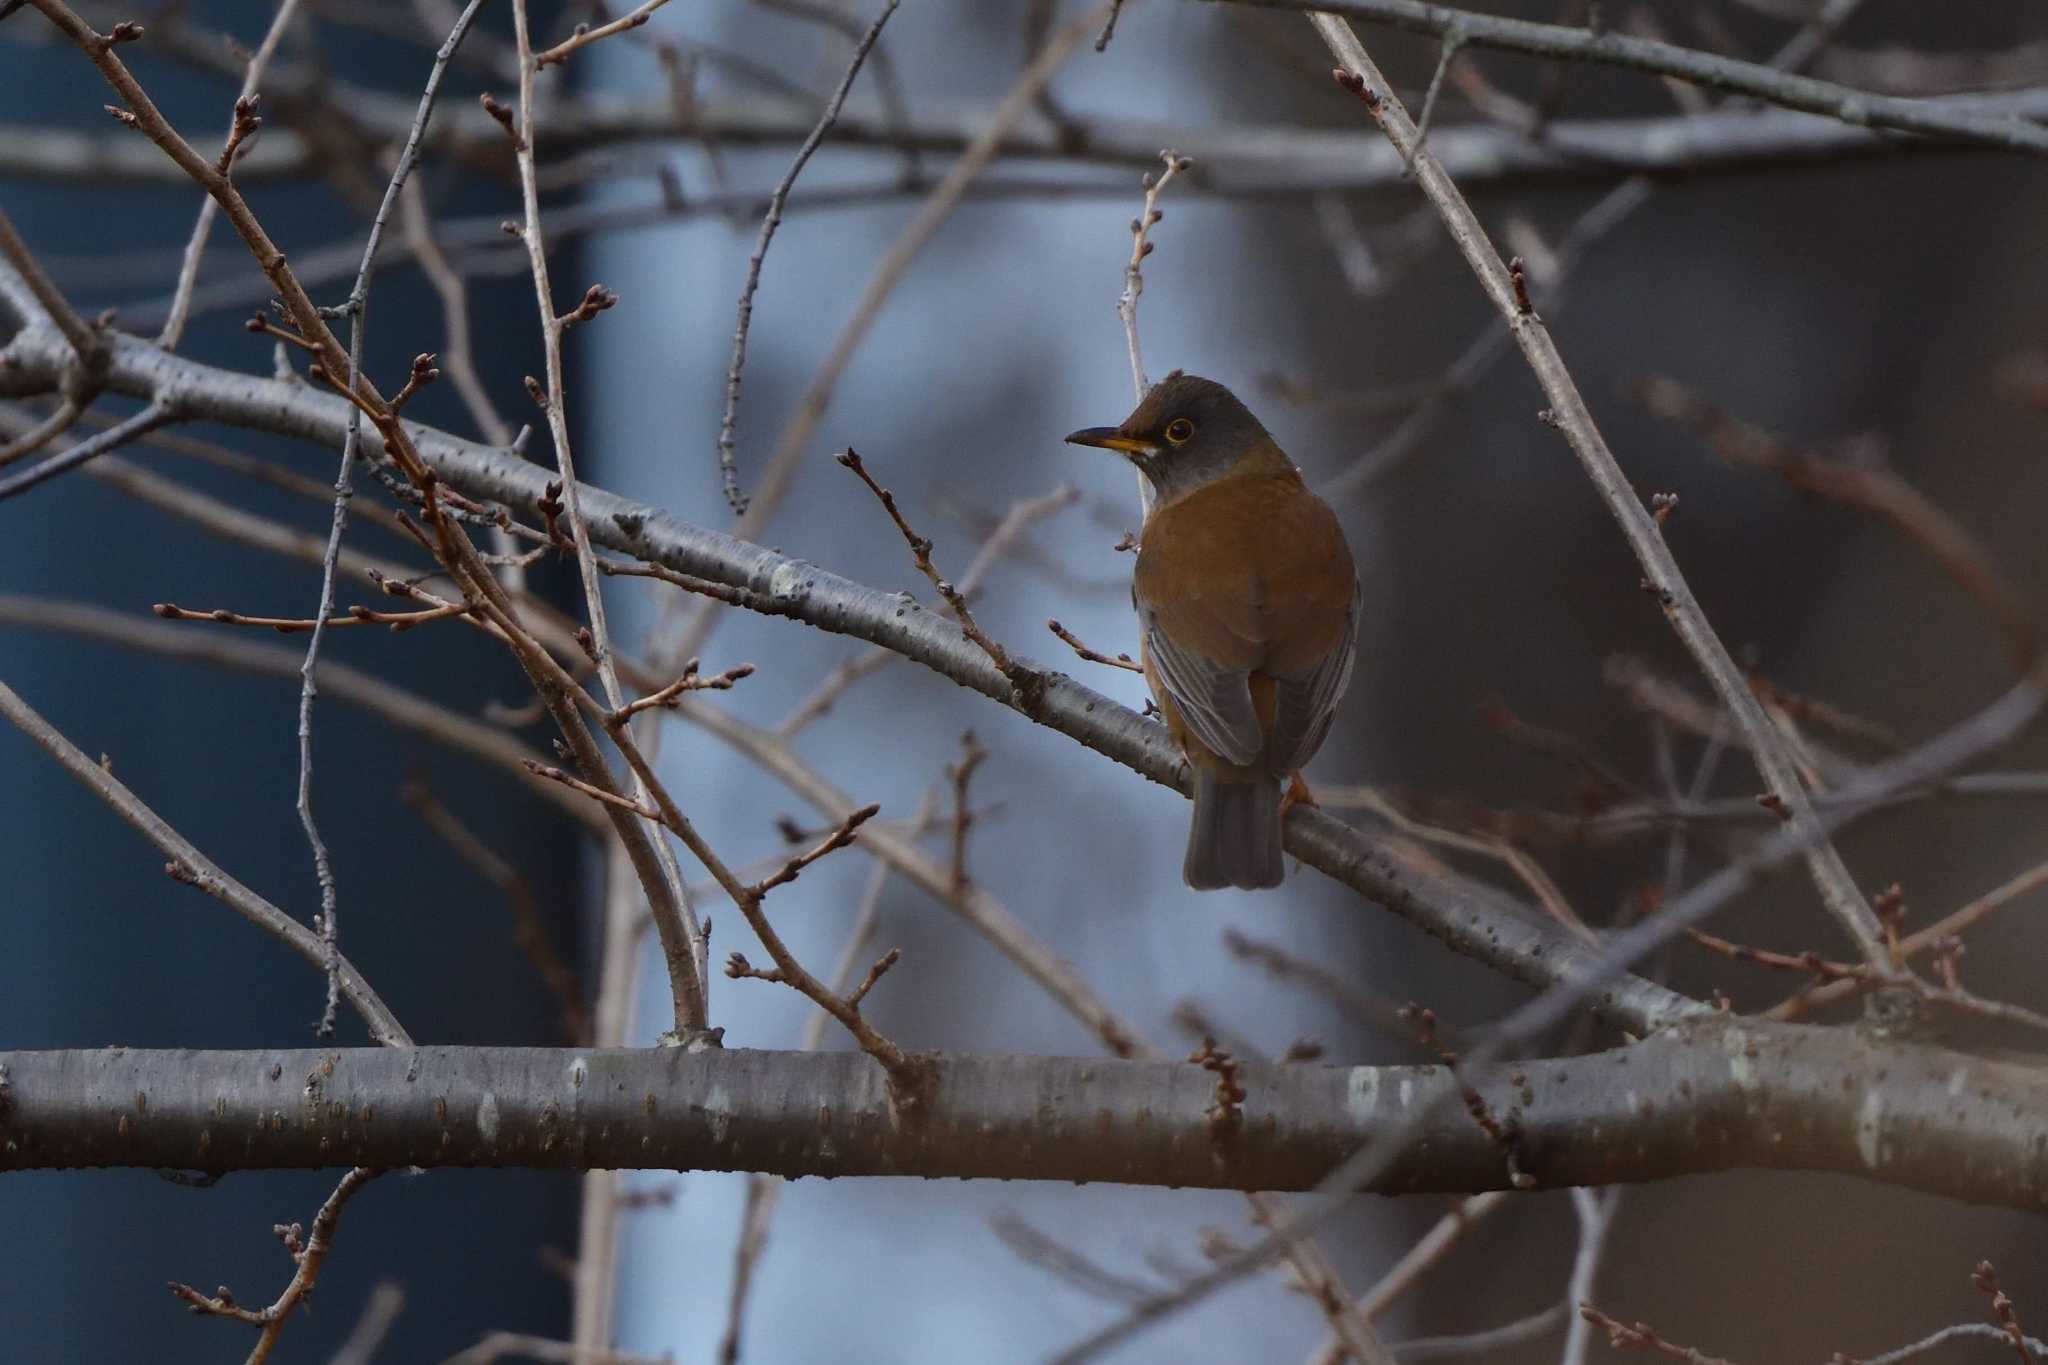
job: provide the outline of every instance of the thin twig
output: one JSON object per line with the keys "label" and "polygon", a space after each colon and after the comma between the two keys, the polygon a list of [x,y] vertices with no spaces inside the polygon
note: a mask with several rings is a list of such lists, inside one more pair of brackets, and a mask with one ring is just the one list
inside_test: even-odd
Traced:
{"label": "thin twig", "polygon": [[1758,64],[1617,33],[1498,17],[1415,0],[1228,0],[1254,7],[1323,12],[1334,22],[1356,19],[1442,38],[1456,31],[1464,43],[1551,59],[1586,61],[1664,76],[1863,127],[1887,128],[2039,155],[2048,154],[2048,128],[2018,120],[2007,120],[1944,107],[1927,101],[1876,94]]}
{"label": "thin twig", "polygon": [[[1567,1305],[1580,1305],[1591,1301],[1606,1239],[1623,1192],[1620,1186],[1600,1191],[1576,1187],[1570,1192],[1580,1231],[1565,1300]],[[1569,1320],[1566,1342],[1558,1365],[1584,1365],[1591,1342],[1591,1321],[1582,1314],[1574,1313]]]}
{"label": "thin twig", "polygon": [[74,399],[66,398],[43,420],[25,431],[18,437],[0,444],[0,468],[36,452],[66,430],[81,416],[82,408]]}
{"label": "thin twig", "polygon": [[666,4],[668,0],[644,0],[636,8],[619,18],[593,28],[586,24],[579,24],[570,38],[551,48],[533,55],[532,64],[536,70],[564,61],[574,52],[587,45],[646,24],[653,12]]}
{"label": "thin twig", "polygon": [[1605,1330],[1611,1348],[1637,1347],[1696,1365],[1734,1365],[1729,1360],[1708,1356],[1698,1350],[1667,1341],[1645,1322],[1626,1324],[1612,1317],[1589,1303],[1580,1303],[1577,1312],[1586,1321]]}
{"label": "thin twig", "polygon": [[[255,52],[249,58],[217,165],[224,173],[230,170],[239,150],[252,132],[253,111],[263,76],[279,44],[295,18],[299,0],[280,0],[277,12]],[[219,204],[210,195],[203,197],[197,218],[185,248],[170,305],[156,343],[167,350],[176,350],[187,322],[194,288]]]}
{"label": "thin twig", "polygon": [[1414,157],[1417,179],[1523,351],[1551,403],[1550,420],[1563,433],[1641,562],[1649,589],[1751,743],[1752,754],[1771,794],[1785,804],[1792,825],[1808,837],[1803,854],[1828,910],[1872,965],[1882,969],[1886,962],[1881,926],[1819,823],[1781,735],[1765,715],[1724,644],[1712,630],[1654,522],[1611,453],[1539,316],[1519,298],[1511,277],[1462,196],[1429,149],[1418,144],[1415,127],[1346,22],[1330,15],[1311,15],[1311,21],[1344,66],[1337,71],[1339,83],[1359,97],[1398,151]]}
{"label": "thin twig", "polygon": [[183,420],[182,409],[175,400],[161,398],[152,401],[144,408],[116,425],[74,443],[66,449],[19,473],[0,481],[0,501],[16,496],[175,421]]}
{"label": "thin twig", "polygon": [[[338,1000],[338,891],[330,856],[314,815],[312,790],[314,773],[312,716],[317,693],[316,666],[334,601],[336,570],[354,491],[351,480],[362,427],[357,403],[349,414],[336,480],[327,548],[322,563],[320,592],[302,668],[297,727],[299,754],[296,808],[312,857],[320,895],[319,932],[329,954],[327,994],[316,1031],[323,1038],[332,1032]],[[382,235],[417,157],[447,66],[480,9],[483,0],[470,0],[436,53],[403,146],[370,227],[355,280],[345,305],[350,322],[347,375],[341,391],[353,398],[357,394],[370,290]],[[393,416],[419,382],[424,368],[417,361],[407,385],[387,408]],[[225,179],[232,160],[231,149],[223,152],[218,170]]]}
{"label": "thin twig", "polygon": [[[224,872],[100,764],[91,760],[5,684],[0,681],[0,713],[171,859],[165,870],[179,880],[214,896],[253,924],[275,936],[317,966],[325,967],[325,951],[317,936],[292,917]],[[343,958],[338,963],[343,994],[363,1017],[374,1040],[387,1045],[411,1046],[410,1037],[361,974]]]}
{"label": "thin twig", "polygon": [[1049,619],[1046,624],[1051,632],[1074,651],[1076,655],[1085,661],[1133,672],[1143,673],[1143,667],[1132,659],[1128,654],[1120,652],[1112,657],[1087,645],[1055,619]]}
{"label": "thin twig", "polygon": [[738,304],[731,360],[727,371],[725,401],[717,444],[719,469],[724,493],[735,516],[744,515],[749,503],[740,486],[736,461],[736,427],[739,396],[753,305],[767,251],[780,224],[790,190],[810,158],[838,118],[851,87],[884,25],[897,9],[901,0],[886,0],[882,11],[859,39],[842,78],[811,131],[800,146],[788,170],[771,192]]}
{"label": "thin twig", "polygon": [[[534,147],[539,127],[534,78],[536,66],[529,29],[527,0],[513,0],[513,19],[519,62],[519,134],[515,148],[524,212],[522,236],[527,251],[544,341],[546,416],[561,477],[566,514],[579,568],[594,656],[607,702],[614,712],[626,705],[613,652],[596,561],[582,507],[571,450],[563,375],[562,340],[564,324],[555,312],[540,218]],[[707,964],[702,934],[673,851],[665,840],[654,840],[652,851],[680,926],[672,931],[662,916],[664,944],[672,975],[677,1031],[687,1039],[708,1026]],[[645,777],[635,780],[635,801],[643,801],[649,793]],[[615,741],[624,731],[613,727]]]}
{"label": "thin twig", "polygon": [[1137,322],[1137,305],[1144,286],[1141,264],[1154,248],[1148,234],[1164,216],[1156,206],[1158,199],[1175,176],[1192,165],[1192,160],[1168,148],[1159,154],[1165,168],[1156,175],[1149,173],[1142,178],[1143,198],[1140,216],[1131,221],[1132,252],[1124,270],[1124,286],[1117,299],[1117,311],[1125,331],[1135,397],[1140,402],[1150,386],[1142,364]]}
{"label": "thin twig", "polygon": [[878,483],[868,471],[857,452],[849,448],[836,457],[839,463],[854,473],[877,497],[911,550],[917,568],[932,583],[966,634],[1015,685],[1019,682],[1018,669],[1004,648],[985,633],[974,620],[963,593],[937,570],[931,556],[932,542],[919,534],[908,524],[890,491]]}
{"label": "thin twig", "polygon": [[289,1316],[311,1294],[332,1245],[333,1234],[342,1209],[363,1186],[382,1172],[359,1167],[348,1171],[321,1207],[302,1243],[298,1224],[276,1229],[297,1266],[294,1275],[275,1301],[259,1311],[239,1307],[224,1288],[211,1297],[175,1280],[168,1285],[174,1295],[189,1304],[195,1313],[229,1318],[260,1327],[259,1340],[248,1357],[248,1365],[259,1365],[268,1359]]}
{"label": "thin twig", "polygon": [[[1035,522],[1069,506],[1079,499],[1078,489],[1063,484],[1046,495],[1015,501],[991,532],[957,585],[962,598],[973,601],[992,569]],[[901,657],[896,651],[876,645],[835,667],[776,727],[777,736],[787,739],[829,710],[851,686]]]}

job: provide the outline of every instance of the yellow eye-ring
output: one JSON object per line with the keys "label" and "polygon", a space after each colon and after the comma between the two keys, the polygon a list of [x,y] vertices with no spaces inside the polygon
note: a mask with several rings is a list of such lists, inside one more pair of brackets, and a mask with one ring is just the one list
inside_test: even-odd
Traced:
{"label": "yellow eye-ring", "polygon": [[1184,416],[1172,420],[1165,429],[1165,436],[1172,443],[1177,445],[1186,443],[1194,434],[1194,424]]}

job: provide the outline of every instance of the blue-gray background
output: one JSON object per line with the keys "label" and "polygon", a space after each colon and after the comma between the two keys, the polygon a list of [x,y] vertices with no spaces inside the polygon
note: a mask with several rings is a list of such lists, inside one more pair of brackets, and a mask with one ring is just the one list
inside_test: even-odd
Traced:
{"label": "blue-gray background", "polygon": [[[2017,157],[1948,155],[1690,180],[1665,187],[1574,275],[1559,342],[1637,485],[1682,493],[1670,539],[1716,625],[1779,682],[1917,734],[1973,708],[2004,683],[2004,658],[1978,610],[1882,527],[1715,462],[1694,437],[1641,415],[1622,387],[1659,371],[1794,439],[1879,431],[1895,463],[1980,536],[2032,600],[2044,581],[2042,420],[1994,378],[2013,353],[2040,345],[2042,172]],[[1027,653],[1058,657],[1042,621],[1055,614],[1100,647],[1131,647],[1116,534],[1136,518],[1127,471],[1057,442],[1059,434],[1122,416],[1131,398],[1115,298],[1135,194],[1044,203],[967,203],[922,254],[846,375],[769,542],[878,586],[922,588],[879,510],[828,457],[854,444],[957,573],[1008,501],[1072,481],[1087,495],[994,579],[981,619]],[[1624,548],[1511,359],[1449,413],[1402,472],[1343,508],[1371,602],[1357,682],[1316,776],[1485,806],[1562,805],[1570,775],[1488,730],[1475,707],[1494,695],[1650,782],[1645,723],[1600,681],[1603,658],[1629,652],[1688,675]],[[991,754],[975,790],[998,807],[974,843],[974,875],[1159,1042],[1185,1046],[1171,1011],[1188,999],[1263,1049],[1315,1034],[1342,1060],[1410,1060],[1410,1052],[1233,963],[1218,942],[1225,927],[1273,939],[1458,1022],[1482,1020],[1518,995],[1307,873],[1272,895],[1191,897],[1175,881],[1185,809],[1178,799],[913,667],[897,666],[851,693],[798,747],[843,788],[907,816],[973,726]],[[1018,1263],[986,1227],[1005,1210],[1132,1274],[1156,1254],[1192,1266],[1200,1227],[1251,1236],[1231,1197],[1128,1189],[809,1181],[786,1189],[748,1320],[749,1360],[1035,1360],[1115,1310]],[[1837,1180],[1743,1175],[1631,1192],[1600,1284],[1613,1309],[1738,1360],[1869,1352],[1980,1311],[1966,1269],[1988,1254],[2017,1296],[2048,1302],[2037,1224]],[[160,860],[17,737],[0,734],[7,952],[0,956],[0,1037],[14,1047],[302,1042],[318,987],[299,962],[158,872]],[[395,794],[412,764],[540,885],[565,948],[578,944],[587,888],[570,831],[507,783],[325,704],[319,808],[339,865],[348,948],[422,1041],[551,1041],[553,1011],[510,941],[499,901],[410,821]],[[1440,242],[1380,296],[1348,294],[1307,200],[1218,201],[1171,191],[1141,310],[1149,369],[1205,372],[1252,396],[1273,371],[1344,389],[1432,380],[1487,319],[1483,299]],[[268,1223],[311,1214],[328,1177],[243,1175],[195,1192],[136,1173],[16,1176],[0,1184],[0,1317],[30,1359],[225,1359],[239,1344],[228,1324],[187,1322],[158,1286],[173,1277],[262,1297],[284,1277]],[[55,637],[0,631],[0,674],[240,877],[301,912],[314,897],[292,808],[294,688]],[[601,239],[556,265],[561,300],[602,279],[624,303],[573,338],[570,401],[586,475],[710,525],[727,521],[712,463],[732,315],[756,223],[708,216]],[[286,1359],[323,1359],[380,1277],[409,1292],[387,1359],[435,1359],[492,1327],[563,1333],[567,1294],[541,1249],[574,1249],[572,1179],[449,1172],[375,1186],[353,1206],[312,1318],[290,1329]],[[1185,125],[1356,122],[1318,74],[1328,64],[1300,19],[1153,0],[1131,6],[1108,53],[1080,52],[1053,87],[1072,108]],[[141,610],[157,599],[302,614],[312,576],[192,534],[75,478],[0,511],[0,586]],[[740,442],[752,478],[914,199],[786,222],[756,307]],[[932,902],[900,886],[884,895],[881,941],[907,950],[870,1009],[910,1047],[1091,1052],[1089,1038]],[[673,1204],[628,1215],[620,1342],[707,1359],[722,1327],[740,1179],[688,1176]],[[1951,805],[1874,820],[1845,849],[1867,887],[1904,880],[1920,922],[2044,856],[2036,809]],[[1561,1197],[1535,1197],[1496,1217],[1437,1272],[1393,1334],[1485,1328],[1552,1302],[1569,1264],[1572,1217]],[[0,183],[9,211],[87,307],[156,295],[170,274],[120,283],[82,259],[181,244],[194,193]],[[1015,76],[1026,6],[911,3],[883,39],[919,105],[989,104]],[[673,731],[663,759],[677,795],[732,858],[768,855],[799,800],[706,737]],[[1267,1280],[1141,1339],[1122,1360],[1297,1360],[1321,1333],[1310,1304]],[[430,631],[337,634],[332,653],[469,708],[521,696],[515,671],[477,640]],[[770,725],[857,645],[770,620],[732,619],[711,640],[705,666],[763,666],[721,704]],[[729,4],[664,9],[651,32],[745,52],[816,88],[837,78],[845,44],[791,19]],[[96,128],[104,95],[74,53],[20,42],[23,14],[0,28],[0,119]],[[842,856],[777,895],[777,920],[809,962],[835,953],[867,868]],[[1842,42],[1976,48],[2043,36],[2025,15],[1935,23],[1901,0],[1872,0]],[[538,361],[531,301],[517,277],[478,288],[480,355],[508,413]],[[1662,846],[1540,851],[1581,912],[1603,920],[1657,869]],[[1385,423],[1263,397],[1261,415],[1314,480],[1336,473]],[[1363,1201],[1331,1238],[1353,1287],[1365,1285],[1446,1200]],[[378,292],[370,350],[383,375],[439,341],[439,312],[416,272],[393,268]],[[266,186],[255,202],[288,250],[348,239],[356,221],[327,188]],[[734,1044],[789,1046],[803,1015],[790,993],[719,979],[713,1009]],[[425,55],[321,21],[320,54],[337,70],[401,93],[424,76]],[[686,193],[773,183],[791,149],[681,148],[663,157]],[[1825,941],[1809,889],[1791,877],[1729,919],[1728,932],[1789,949]],[[1985,930],[1966,965],[1977,988],[2027,999],[2030,930],[2018,914]],[[1603,187],[1479,194],[1490,227],[1523,216],[1553,240]],[[1667,112],[1654,81],[1574,70],[1566,114]],[[210,140],[226,111],[220,88],[137,58],[172,117]],[[660,71],[642,50],[618,42],[589,53],[578,80],[658,97]],[[223,365],[268,365],[230,312],[200,319],[186,349]],[[436,176],[440,213],[514,213],[512,186]],[[826,151],[804,184],[871,184],[896,172],[890,154]],[[1681,957],[1682,984],[1765,999],[1775,983]],[[1366,35],[1400,81],[1420,85],[1433,57],[1422,45]],[[631,157],[591,195],[651,201],[650,161]],[[1787,31],[1726,2],[1710,8],[1755,53]],[[209,432],[325,478],[332,453]],[[1365,224],[1395,224],[1418,202],[1397,192],[1350,205]],[[662,599],[636,584],[613,598],[628,639]],[[311,526],[322,513],[212,479],[235,497]],[[253,44],[262,6],[200,11]],[[643,976],[637,1042],[659,1028],[658,973]],[[1529,92],[1533,67],[1486,57],[1492,79]],[[451,393],[429,392],[422,415],[467,430]],[[1089,669],[1091,683],[1135,704],[1134,680]],[[743,89],[707,64],[707,94]],[[742,931],[717,910],[720,955]],[[1555,1340],[1503,1359],[1555,1359]]]}

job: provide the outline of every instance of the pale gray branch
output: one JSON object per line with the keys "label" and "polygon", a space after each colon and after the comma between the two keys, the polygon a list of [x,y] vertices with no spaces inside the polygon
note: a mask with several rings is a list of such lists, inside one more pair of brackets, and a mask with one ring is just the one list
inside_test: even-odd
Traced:
{"label": "pale gray branch", "polygon": [[[1244,1121],[1218,1142],[1213,1074],[1194,1064],[1088,1058],[935,1056],[931,1098],[913,1121],[894,1115],[884,1072],[862,1053],[431,1047],[238,1051],[100,1049],[0,1053],[0,1170],[122,1165],[202,1170],[405,1165],[751,1170],[787,1176],[915,1175],[1278,1190],[1310,1189],[1357,1150],[1420,1124],[1366,1186],[1378,1192],[1490,1190],[1510,1182],[1499,1148],[1447,1095],[1454,1081],[1441,1067],[1241,1066]],[[1845,1172],[1953,1198],[2039,1212],[2048,1202],[2048,1163],[2035,1118],[2048,1104],[2048,1072],[1848,1030],[1714,1018],[1682,1024],[1637,1044],[1584,1057],[1469,1067],[1463,1075],[1499,1114],[1516,1114],[1519,1163],[1544,1188],[1602,1185],[1745,1167]]]}

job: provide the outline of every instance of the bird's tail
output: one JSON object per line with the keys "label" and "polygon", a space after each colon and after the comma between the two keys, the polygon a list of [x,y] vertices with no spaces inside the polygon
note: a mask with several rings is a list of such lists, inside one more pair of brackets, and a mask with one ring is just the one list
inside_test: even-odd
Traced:
{"label": "bird's tail", "polygon": [[1183,873],[1187,886],[1202,891],[1232,886],[1248,890],[1279,886],[1284,876],[1281,791],[1278,782],[1260,779],[1247,782],[1221,781],[1197,766],[1191,826]]}

